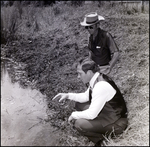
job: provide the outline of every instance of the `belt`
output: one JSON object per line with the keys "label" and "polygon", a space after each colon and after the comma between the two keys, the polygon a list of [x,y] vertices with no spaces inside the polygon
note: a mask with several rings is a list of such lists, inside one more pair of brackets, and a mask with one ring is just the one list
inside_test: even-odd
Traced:
{"label": "belt", "polygon": [[108,63],[99,65],[100,66],[105,66],[110,64]]}

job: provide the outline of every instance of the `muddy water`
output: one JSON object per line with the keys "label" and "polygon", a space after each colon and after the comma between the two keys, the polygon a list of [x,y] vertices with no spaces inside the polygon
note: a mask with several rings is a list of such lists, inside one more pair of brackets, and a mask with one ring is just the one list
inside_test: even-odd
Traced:
{"label": "muddy water", "polygon": [[17,83],[12,84],[10,78],[8,75],[7,69],[6,72],[3,72],[1,80],[1,146],[56,146],[58,141],[59,136],[58,132],[53,131],[55,130],[50,125],[50,123],[49,123],[44,120],[48,117],[47,116],[46,112],[47,108],[45,96],[40,93],[39,91],[28,88],[24,89],[20,87],[21,86]]}

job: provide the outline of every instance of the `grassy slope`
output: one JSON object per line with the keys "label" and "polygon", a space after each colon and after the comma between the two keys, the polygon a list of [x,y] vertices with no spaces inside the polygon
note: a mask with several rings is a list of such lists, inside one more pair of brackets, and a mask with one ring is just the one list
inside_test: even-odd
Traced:
{"label": "grassy slope", "polygon": [[[18,32],[22,37],[18,43],[16,40],[15,45],[5,47],[5,53],[6,57],[13,58],[15,61],[27,64],[25,68],[29,80],[33,83],[35,83],[35,87],[43,93],[47,95],[49,106],[51,111],[49,114],[50,121],[53,126],[62,130],[62,134],[60,134],[60,138],[56,145],[85,145],[89,146],[93,143],[88,142],[86,138],[81,136],[67,124],[67,119],[73,109],[72,108],[72,103],[69,102],[61,105],[55,102],[51,102],[51,98],[59,92],[79,92],[84,91],[85,88],[81,82],[77,80],[75,70],[72,66],[74,62],[78,57],[82,57],[87,55],[87,42],[88,34],[84,28],[80,26],[79,22],[80,22],[85,14],[94,10],[106,18],[106,21],[101,23],[101,27],[112,34],[120,50],[120,58],[110,75],[114,79],[124,96],[126,101],[129,112],[129,125],[126,131],[119,137],[115,139],[109,139],[104,143],[107,145],[127,145],[136,145],[140,146],[149,144],[149,122],[148,118],[149,100],[148,92],[149,94],[148,83],[149,79],[148,74],[148,62],[149,54],[148,50],[149,46],[149,37],[148,14],[143,14],[137,13],[130,15],[124,14],[122,9],[118,6],[111,8],[107,5],[101,7],[97,7],[97,4],[89,5],[85,5],[81,7],[69,7],[66,5],[62,6],[59,4],[52,7],[40,8],[24,8],[23,19],[23,25]],[[34,24],[30,27],[26,27],[27,22]],[[21,80],[23,84],[26,81]],[[30,15],[28,14],[33,14],[36,16]],[[37,23],[38,27],[34,25]]]}

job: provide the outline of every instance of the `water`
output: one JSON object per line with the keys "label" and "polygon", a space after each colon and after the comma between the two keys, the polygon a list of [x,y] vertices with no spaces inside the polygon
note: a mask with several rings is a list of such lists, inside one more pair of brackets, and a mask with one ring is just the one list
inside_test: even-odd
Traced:
{"label": "water", "polygon": [[40,92],[36,90],[32,90],[31,88],[21,88],[21,86],[17,83],[12,83],[5,66],[1,67],[2,70],[1,74],[1,146],[53,146],[57,145],[59,134],[58,132],[54,132],[54,128],[51,127],[49,122],[46,122],[47,116],[46,112],[47,108],[46,100],[46,96],[41,94]]}

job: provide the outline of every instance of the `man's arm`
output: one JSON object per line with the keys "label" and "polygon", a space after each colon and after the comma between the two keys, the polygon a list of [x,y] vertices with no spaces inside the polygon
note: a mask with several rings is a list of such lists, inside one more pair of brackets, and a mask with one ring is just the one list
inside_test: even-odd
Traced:
{"label": "man's arm", "polygon": [[97,117],[97,116],[100,112],[104,106],[106,102],[113,98],[113,97],[116,93],[116,91],[108,82],[102,81],[95,84],[92,94],[92,100],[90,105],[89,108],[83,111],[76,111],[71,114],[70,118],[73,119],[79,119],[81,118],[91,120]]}
{"label": "man's arm", "polygon": [[68,99],[78,102],[83,103],[89,101],[89,89],[86,89],[88,90],[83,93],[68,93],[68,97],[69,95]]}
{"label": "man's arm", "polygon": [[111,69],[112,69],[119,58],[119,50],[115,42],[110,33],[107,33],[108,41],[107,39],[107,44],[110,50],[111,56],[111,61],[109,62],[110,68]]}
{"label": "man's arm", "polygon": [[119,58],[119,52],[114,52],[112,56],[112,58],[110,62],[109,61],[110,69],[112,69],[113,68]]}
{"label": "man's arm", "polygon": [[87,102],[89,99],[89,89],[86,89],[88,90],[83,93],[60,93],[55,96],[52,100],[59,99],[59,102],[64,101],[62,100],[69,99],[77,102],[84,103],[82,102]]}

